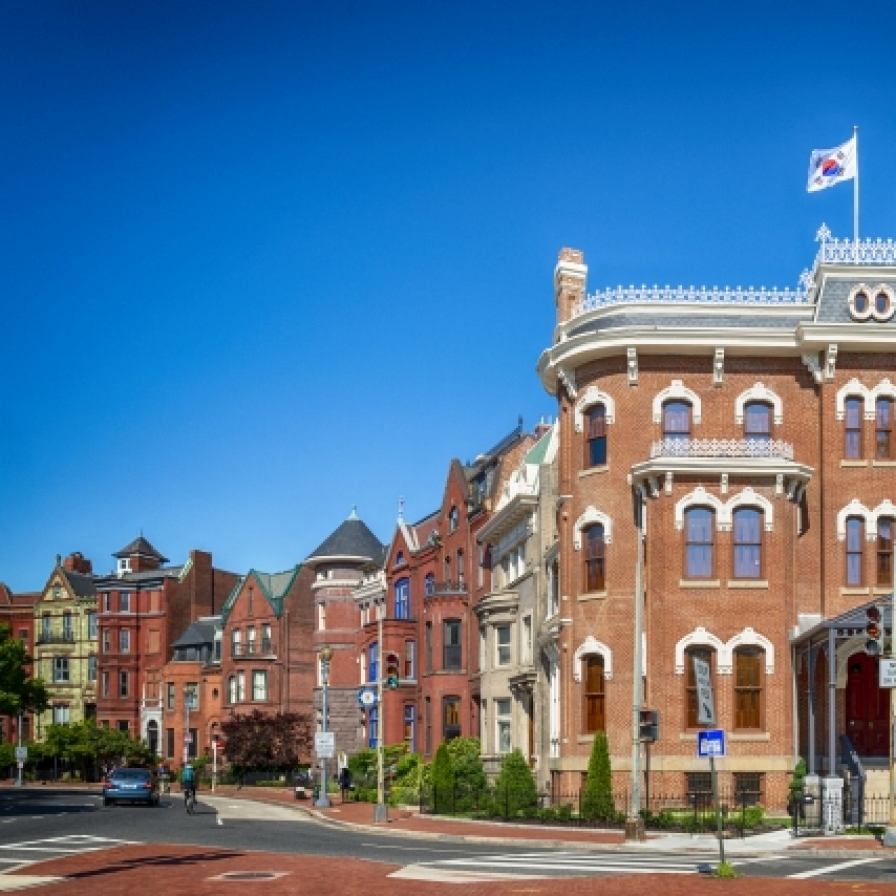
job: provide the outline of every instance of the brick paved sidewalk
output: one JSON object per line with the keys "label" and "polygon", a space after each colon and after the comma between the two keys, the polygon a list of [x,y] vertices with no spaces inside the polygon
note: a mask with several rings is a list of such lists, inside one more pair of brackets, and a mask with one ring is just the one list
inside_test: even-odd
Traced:
{"label": "brick paved sidewalk", "polygon": [[[754,896],[761,887],[763,896],[829,896],[860,888],[863,893],[894,893],[896,888],[885,884],[741,877],[732,881],[720,881],[701,875],[651,875],[550,879],[499,879],[461,884],[413,880],[389,877],[399,867],[381,862],[301,856],[171,845],[167,846],[129,846],[49,861],[28,868],[26,876],[43,875],[66,878],[40,887],[41,896],[120,896],[124,893],[158,893],[167,896],[245,896],[282,896],[298,894],[313,896],[435,896],[446,892],[463,896],[555,896],[560,887],[566,896],[630,896],[634,889],[641,896],[716,896],[723,891],[728,896]],[[279,876],[265,880],[221,880],[221,874],[272,873]]]}

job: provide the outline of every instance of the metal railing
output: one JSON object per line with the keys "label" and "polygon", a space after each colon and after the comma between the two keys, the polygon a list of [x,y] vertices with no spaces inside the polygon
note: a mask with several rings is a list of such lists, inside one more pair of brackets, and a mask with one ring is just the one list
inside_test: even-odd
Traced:
{"label": "metal railing", "polygon": [[272,640],[269,638],[264,638],[259,641],[250,641],[231,644],[231,655],[234,657],[239,657],[269,655],[272,653]]}
{"label": "metal railing", "polygon": [[667,438],[651,444],[650,458],[669,457],[700,458],[761,458],[793,460],[793,445],[782,440],[762,439],[709,439]]}
{"label": "metal railing", "polygon": [[74,643],[75,639],[73,631],[64,631],[53,630],[55,631],[39,630],[36,641],[37,644],[63,644]]}

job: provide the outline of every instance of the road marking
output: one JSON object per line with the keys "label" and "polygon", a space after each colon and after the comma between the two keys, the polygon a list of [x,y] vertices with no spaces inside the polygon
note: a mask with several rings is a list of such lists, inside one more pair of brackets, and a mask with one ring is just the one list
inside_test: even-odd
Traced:
{"label": "road marking", "polygon": [[796,879],[803,879],[831,873],[851,867],[881,861],[881,858],[876,857],[864,859],[857,859],[789,875],[786,877]]}

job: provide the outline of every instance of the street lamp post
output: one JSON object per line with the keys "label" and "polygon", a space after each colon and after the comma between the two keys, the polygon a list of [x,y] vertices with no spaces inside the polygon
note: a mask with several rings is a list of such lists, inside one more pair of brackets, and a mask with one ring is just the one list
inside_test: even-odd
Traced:
{"label": "street lamp post", "polygon": [[[321,731],[324,733],[328,732],[328,688],[330,663],[333,653],[332,649],[327,646],[322,648],[319,654],[321,673],[322,695],[322,716]],[[327,758],[324,754],[320,759],[321,765],[321,779],[319,791],[315,806],[323,808],[330,807],[330,803],[327,790],[328,780]]]}
{"label": "street lamp post", "polygon": [[[17,770],[16,787],[24,787],[24,763],[17,757]],[[20,749],[22,746],[22,741],[23,713],[20,708],[17,718],[17,744]]]}
{"label": "street lamp post", "polygon": [[183,765],[186,766],[189,761],[189,752],[191,736],[190,733],[190,713],[192,706],[192,701],[195,694],[195,686],[191,685],[185,685],[183,691],[184,695],[185,715],[184,745],[183,748]]}

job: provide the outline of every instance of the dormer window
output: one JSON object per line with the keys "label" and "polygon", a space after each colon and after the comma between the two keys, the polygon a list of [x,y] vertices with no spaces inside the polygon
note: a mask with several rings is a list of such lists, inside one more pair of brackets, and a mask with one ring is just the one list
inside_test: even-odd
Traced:
{"label": "dormer window", "polygon": [[118,561],[118,570],[119,574],[123,573],[127,573],[131,571],[130,558],[120,558]]}
{"label": "dormer window", "polygon": [[854,298],[854,310],[857,315],[866,315],[869,309],[869,300],[868,295],[864,292],[857,292]]}

